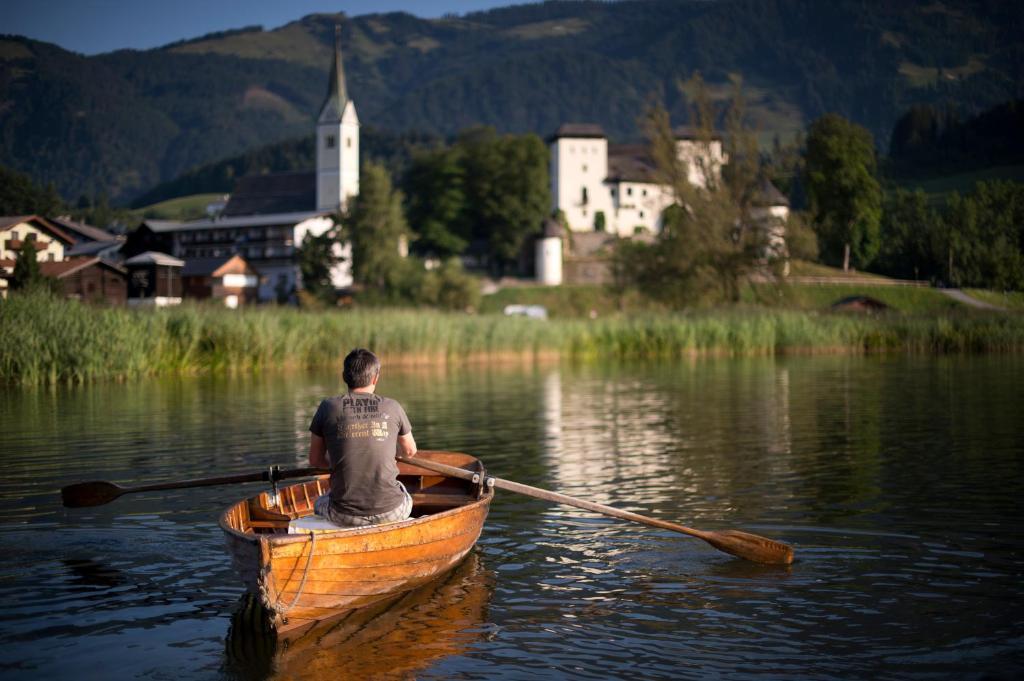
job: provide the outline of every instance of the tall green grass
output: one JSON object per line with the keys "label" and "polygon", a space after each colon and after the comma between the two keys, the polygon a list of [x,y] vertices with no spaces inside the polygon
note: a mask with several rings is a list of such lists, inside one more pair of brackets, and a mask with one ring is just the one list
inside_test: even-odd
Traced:
{"label": "tall green grass", "polygon": [[767,309],[731,309],[691,313],[542,321],[493,315],[476,316],[421,310],[373,309],[319,312],[267,307],[231,311],[220,307],[191,305],[155,310],[96,308],[43,296],[14,295],[0,304],[0,382],[25,384],[74,383],[178,372],[249,371],[268,368],[335,365],[354,346],[370,347],[390,361],[459,361],[468,357],[517,355],[526,357],[555,353],[574,358],[659,358],[707,354],[749,355],[794,352],[855,352],[898,351],[924,353],[1015,351],[1024,350],[1024,315],[962,314],[927,317],[887,315],[872,317]]}

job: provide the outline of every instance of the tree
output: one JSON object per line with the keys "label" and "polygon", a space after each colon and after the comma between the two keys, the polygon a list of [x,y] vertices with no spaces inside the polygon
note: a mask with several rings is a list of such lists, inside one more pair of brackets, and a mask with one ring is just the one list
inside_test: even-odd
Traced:
{"label": "tree", "polygon": [[24,238],[21,242],[15,262],[9,288],[13,290],[26,291],[51,288],[49,279],[42,274],[38,261],[34,242]]}
{"label": "tree", "polygon": [[34,214],[48,217],[52,217],[60,212],[62,204],[61,199],[52,183],[44,188],[35,185],[27,175],[0,166],[0,215],[21,215]]}
{"label": "tree", "polygon": [[384,167],[373,162],[365,162],[362,168],[359,195],[353,199],[348,215],[342,220],[344,237],[352,244],[352,273],[354,281],[365,289],[389,299],[400,299],[409,295],[411,262],[404,258],[400,250],[409,237],[409,231],[402,208],[402,192],[393,189],[391,179]]}
{"label": "tree", "polygon": [[[681,157],[668,112],[660,105],[652,106],[645,115],[644,125],[659,182],[671,188],[675,201],[662,215],[662,230],[655,244],[649,245],[625,241],[616,249],[613,271],[619,290],[632,283],[648,296],[674,306],[688,305],[703,300],[738,300],[742,282],[749,273],[762,266],[767,234],[750,219],[750,209],[756,188],[757,170],[756,142],[745,126],[741,87],[735,82],[734,96],[727,114],[732,170],[721,177],[714,122],[718,115],[703,81],[697,73],[683,88],[691,102],[691,118],[697,130],[694,153],[688,158]],[[698,185],[690,182],[693,171],[699,181]]]}
{"label": "tree", "polygon": [[851,261],[860,269],[869,265],[879,250],[882,192],[876,177],[876,160],[873,139],[869,131],[835,114],[827,114],[811,125],[807,140],[806,167],[806,187],[814,222],[825,259],[834,263],[841,261],[844,271],[849,269]]}
{"label": "tree", "polygon": [[420,153],[415,156],[406,177],[405,185],[408,191],[408,220],[417,234],[413,250],[423,255],[433,255],[445,258],[464,252],[469,240],[463,215],[466,209],[466,199],[461,149],[457,147]]}
{"label": "tree", "polygon": [[921,189],[913,192],[902,189],[898,189],[886,197],[881,225],[881,246],[874,267],[878,272],[896,277],[912,279],[939,279],[943,276],[938,266],[941,261],[935,258],[936,240],[942,233],[942,218],[928,203],[927,197]]}
{"label": "tree", "polygon": [[467,201],[465,216],[471,234],[487,241],[489,255],[495,270],[499,273],[517,259],[525,238],[536,231],[550,208],[547,150],[540,138],[531,134],[519,136],[509,135],[499,137],[492,128],[477,128],[461,135],[457,143],[463,150]]}
{"label": "tree", "polygon": [[[303,289],[317,300],[325,304],[332,305],[336,299],[336,292],[331,277],[331,271],[338,261],[337,252],[340,246],[337,229],[330,229],[319,235],[307,232],[298,250],[298,263],[302,278]],[[282,291],[278,293],[279,302],[285,302],[290,292]]]}

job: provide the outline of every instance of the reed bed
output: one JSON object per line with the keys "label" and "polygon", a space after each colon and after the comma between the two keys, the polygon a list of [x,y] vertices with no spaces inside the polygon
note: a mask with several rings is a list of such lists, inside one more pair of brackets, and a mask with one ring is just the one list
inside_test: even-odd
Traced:
{"label": "reed bed", "polygon": [[542,321],[493,315],[464,315],[425,310],[368,309],[320,312],[274,307],[256,307],[234,311],[212,306],[190,305],[154,310],[97,308],[39,295],[14,295],[0,304],[0,382],[28,384],[75,383],[170,373],[253,370],[337,365],[352,346],[371,347],[390,363],[454,362],[493,358],[558,356],[582,359],[665,358],[700,355],[742,355],[826,352],[901,352],[924,353],[1013,352],[1024,350],[1024,316],[1000,314],[955,314],[927,316],[821,314],[764,308],[728,309],[688,313]]}

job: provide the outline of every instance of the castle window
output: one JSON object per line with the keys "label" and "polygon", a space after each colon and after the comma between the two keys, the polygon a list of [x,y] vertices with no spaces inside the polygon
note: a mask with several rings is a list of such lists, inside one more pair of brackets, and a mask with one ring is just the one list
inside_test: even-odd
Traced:
{"label": "castle window", "polygon": [[347,148],[351,148],[352,146],[352,139],[353,138],[350,137],[346,138],[346,146]]}
{"label": "castle window", "polygon": [[639,217],[642,218],[644,217],[644,213],[643,211],[639,211]]}
{"label": "castle window", "polygon": [[581,203],[585,206],[588,202],[588,191],[586,187],[582,187],[582,194]]}
{"label": "castle window", "polygon": [[588,171],[588,167],[585,163],[582,167],[582,172],[585,173]]}
{"label": "castle window", "polygon": [[645,189],[643,190],[642,191],[642,196],[647,196],[647,190]]}
{"label": "castle window", "polygon": [[630,187],[626,189],[627,193],[627,196],[632,196],[633,191],[631,187]]}
{"label": "castle window", "polygon": [[336,144],[336,139],[334,135],[325,135],[325,147],[328,149],[333,149]]}

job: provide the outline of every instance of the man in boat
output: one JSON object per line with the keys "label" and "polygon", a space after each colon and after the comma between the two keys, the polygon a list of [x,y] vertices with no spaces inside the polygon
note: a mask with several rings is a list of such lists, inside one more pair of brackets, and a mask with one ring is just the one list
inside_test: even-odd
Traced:
{"label": "man in boat", "polygon": [[310,425],[309,461],[311,466],[331,469],[330,491],[317,499],[314,505],[316,514],[339,526],[356,527],[405,520],[411,513],[413,500],[399,480],[396,455],[415,456],[417,448],[406,413],[398,401],[375,394],[381,367],[379,359],[369,350],[358,348],[350,352],[344,360],[343,377],[349,392],[322,401]]}

